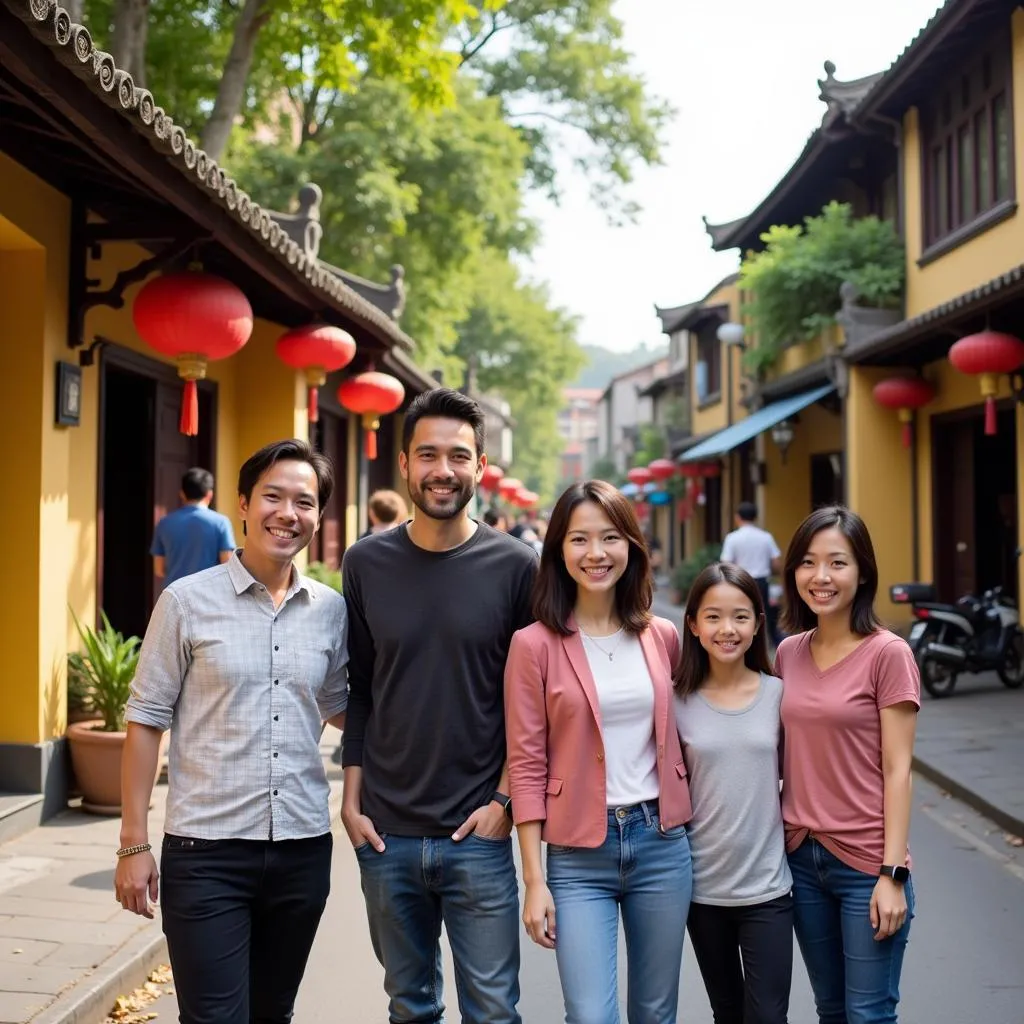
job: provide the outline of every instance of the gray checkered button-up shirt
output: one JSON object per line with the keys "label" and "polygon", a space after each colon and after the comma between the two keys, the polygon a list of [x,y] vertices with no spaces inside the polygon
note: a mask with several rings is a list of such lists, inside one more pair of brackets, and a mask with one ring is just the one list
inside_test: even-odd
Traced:
{"label": "gray checkered button-up shirt", "polygon": [[171,583],[160,596],[148,626],[126,716],[127,721],[171,731],[165,832],[176,835],[207,839],[299,839],[329,832],[328,785],[319,749],[321,722],[345,711],[347,704],[347,621],[344,601],[337,592],[294,571],[292,583],[281,606],[275,610],[271,597],[234,554],[228,562]]}

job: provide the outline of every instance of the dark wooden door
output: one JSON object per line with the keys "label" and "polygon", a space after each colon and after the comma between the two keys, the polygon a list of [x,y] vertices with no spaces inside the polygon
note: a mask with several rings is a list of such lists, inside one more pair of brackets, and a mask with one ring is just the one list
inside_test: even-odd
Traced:
{"label": "dark wooden door", "polygon": [[936,425],[933,435],[933,463],[935,507],[934,563],[936,568],[936,583],[942,599],[952,601],[967,593],[975,593],[977,586],[977,552],[975,510],[975,421],[974,417]]}
{"label": "dark wooden door", "polygon": [[345,527],[347,496],[347,418],[321,409],[317,437],[317,448],[331,459],[335,469],[335,485],[331,496],[324,510],[320,529],[310,547],[310,560],[322,562],[333,570],[339,568],[345,545]]}

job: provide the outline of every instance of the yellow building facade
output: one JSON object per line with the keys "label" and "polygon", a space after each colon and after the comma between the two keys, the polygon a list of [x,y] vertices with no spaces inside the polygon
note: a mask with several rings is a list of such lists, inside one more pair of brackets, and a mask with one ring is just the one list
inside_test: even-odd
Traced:
{"label": "yellow building facade", "polygon": [[[19,503],[0,602],[0,638],[7,653],[0,696],[0,820],[5,793],[36,795],[30,814],[38,820],[65,806],[67,769],[62,739],[67,724],[66,669],[68,652],[80,648],[73,617],[92,625],[103,609],[125,634],[142,633],[161,581],[154,581],[149,546],[155,521],[175,507],[181,471],[200,464],[216,475],[215,507],[232,518],[240,539],[236,480],[244,459],[268,442],[289,437],[311,439],[334,457],[340,473],[323,528],[333,532],[332,563],[363,527],[366,491],[374,479],[394,482],[396,426],[386,420],[379,463],[369,468],[362,453],[360,420],[341,409],[333,395],[341,374],[324,386],[320,425],[308,423],[305,376],[279,361],[274,344],[289,328],[310,322],[333,322],[354,335],[359,353],[349,372],[373,360],[401,377],[409,397],[433,383],[404,354],[412,344],[389,318],[358,295],[286,234],[289,215],[269,216],[252,231],[239,221],[240,192],[227,190],[224,178],[189,179],[155,137],[138,146],[140,102],[113,115],[82,67],[70,70],[51,52],[64,46],[50,21],[34,19],[25,0],[5,0],[0,6],[0,59],[24,84],[31,110],[41,118],[57,116],[35,87],[38,74],[67,86],[56,94],[60,114],[81,124],[49,152],[24,144],[32,125],[0,116],[0,376],[0,433],[7,441],[7,473]],[[140,272],[166,239],[163,228],[196,237],[195,254],[246,293],[254,309],[254,330],[240,353],[210,364],[200,390],[200,433],[194,438],[180,434],[176,418],[183,388],[173,362],[150,349],[134,329],[131,304],[145,281],[175,263]],[[131,220],[134,200],[141,198],[159,231],[140,218],[136,240],[118,237],[110,189],[116,179]],[[124,165],[112,172],[87,134],[91,118],[105,143],[124,146]],[[77,180],[66,173],[73,150],[81,172]],[[95,245],[75,240],[85,225]]]}

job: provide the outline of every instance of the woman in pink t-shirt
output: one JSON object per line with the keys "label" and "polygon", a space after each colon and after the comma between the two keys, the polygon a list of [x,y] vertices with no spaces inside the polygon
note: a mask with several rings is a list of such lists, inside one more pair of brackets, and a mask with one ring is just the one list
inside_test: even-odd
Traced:
{"label": "woman in pink t-shirt", "polygon": [[784,628],[792,634],[778,648],[774,670],[784,681],[781,714],[784,732],[783,813],[794,892],[795,929],[814,992],[820,1024],[894,1024],[899,997],[899,979],[914,908],[908,841],[911,801],[911,762],[920,691],[919,673],[907,643],[882,626],[873,608],[879,578],[871,538],[861,518],[844,506],[817,508],[797,529],[786,555]]}

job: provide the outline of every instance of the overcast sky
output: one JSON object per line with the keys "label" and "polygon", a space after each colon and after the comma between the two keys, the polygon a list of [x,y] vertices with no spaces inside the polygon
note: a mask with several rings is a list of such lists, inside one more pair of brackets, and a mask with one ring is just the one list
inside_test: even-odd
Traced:
{"label": "overcast sky", "polygon": [[543,222],[544,240],[526,272],[550,285],[555,302],[584,317],[579,341],[620,349],[663,341],[653,305],[672,306],[697,299],[737,267],[737,252],[713,254],[700,217],[727,222],[752,210],[790,167],[824,113],[817,86],[826,60],[834,61],[841,81],[886,69],[934,13],[938,0],[731,0],[719,3],[694,0],[618,0],[617,10],[626,27],[628,45],[654,92],[668,99],[679,112],[668,133],[664,166],[639,172],[629,194],[644,207],[636,226],[610,228],[602,213],[590,204],[584,182],[574,178],[560,208],[536,199],[530,209]]}

